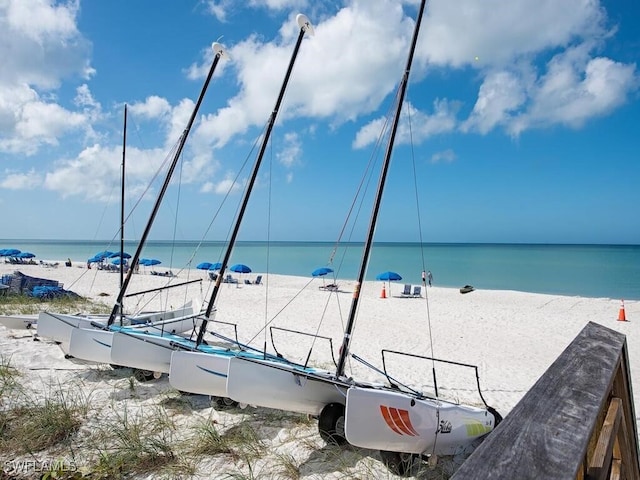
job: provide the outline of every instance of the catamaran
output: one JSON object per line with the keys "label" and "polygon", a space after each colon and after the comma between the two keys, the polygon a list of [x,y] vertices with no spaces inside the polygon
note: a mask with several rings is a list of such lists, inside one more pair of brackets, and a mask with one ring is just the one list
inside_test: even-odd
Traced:
{"label": "catamaran", "polygon": [[[131,322],[122,312],[122,304],[135,269],[130,268],[125,278],[121,280],[120,289],[112,311],[105,322],[85,321],[81,318],[71,318],[42,312],[39,322],[45,321],[46,326],[44,335],[59,342],[70,358],[77,360],[104,363],[120,366],[130,365],[110,361],[110,351],[114,332],[141,332],[158,337],[166,335],[177,338],[179,333],[195,331],[201,323],[198,311],[195,315],[191,304],[176,311],[155,313],[139,322],[137,317]],[[226,54],[221,44],[215,42],[212,46],[215,53],[213,61],[187,125],[182,134],[150,216],[135,253],[131,261],[131,265],[137,265],[159,208],[185,144],[208,86],[220,59]],[[163,288],[179,286],[198,281],[198,280],[168,286]],[[116,317],[120,318],[119,323],[115,323]]]}
{"label": "catamaran", "polygon": [[347,358],[361,359],[350,353],[350,344],[360,296],[371,251],[376,224],[392,153],[399,120],[426,1],[422,0],[417,17],[406,67],[398,88],[396,109],[380,174],[368,231],[337,367],[335,372],[261,359],[236,356],[230,358],[227,379],[227,395],[236,402],[319,416],[318,426],[321,437],[331,443],[349,443],[355,446],[380,450],[383,460],[394,473],[405,475],[417,456],[427,456],[435,459],[439,455],[452,455],[460,452],[491,431],[501,418],[492,407],[464,405],[445,400],[435,395],[409,388],[367,362],[362,362],[385,376],[388,383],[374,383],[358,381],[344,375]]}
{"label": "catamaran", "polygon": [[[118,332],[114,334],[111,350],[111,362],[160,373],[168,373],[170,384],[180,391],[206,394],[218,397],[225,397],[226,385],[225,377],[229,358],[236,355],[263,357],[262,353],[251,347],[233,339],[216,334],[223,344],[214,346],[206,344],[204,337],[209,322],[215,322],[216,309],[215,304],[224,275],[219,275],[216,280],[206,310],[201,317],[202,321],[195,340],[176,338],[160,338],[127,332]],[[296,19],[300,30],[275,106],[270,116],[238,213],[224,256],[220,264],[220,271],[224,272],[227,267],[253,187],[257,178],[258,171],[282,102],[287,85],[305,33],[313,34],[313,30],[309,20],[305,15],[299,14]],[[269,357],[277,360],[276,356]]]}

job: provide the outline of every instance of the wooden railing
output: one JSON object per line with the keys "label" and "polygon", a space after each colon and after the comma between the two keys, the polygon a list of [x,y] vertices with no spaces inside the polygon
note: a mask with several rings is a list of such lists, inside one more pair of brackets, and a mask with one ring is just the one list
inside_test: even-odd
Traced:
{"label": "wooden railing", "polygon": [[[500,424],[480,445],[451,478],[451,480],[482,480],[493,479],[516,480],[591,480],[618,479],[639,480],[638,436],[629,367],[629,360],[625,335],[590,321],[579,334]],[[544,342],[543,338],[530,340]]]}

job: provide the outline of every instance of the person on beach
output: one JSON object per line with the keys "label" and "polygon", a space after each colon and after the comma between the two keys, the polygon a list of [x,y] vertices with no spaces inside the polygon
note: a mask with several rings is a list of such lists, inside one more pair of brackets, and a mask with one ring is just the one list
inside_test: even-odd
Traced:
{"label": "person on beach", "polygon": [[429,270],[427,273],[428,285],[430,287],[432,286],[432,282],[433,278],[432,274]]}
{"label": "person on beach", "polygon": [[425,286],[426,286],[426,273],[423,269],[422,274],[422,285]]}

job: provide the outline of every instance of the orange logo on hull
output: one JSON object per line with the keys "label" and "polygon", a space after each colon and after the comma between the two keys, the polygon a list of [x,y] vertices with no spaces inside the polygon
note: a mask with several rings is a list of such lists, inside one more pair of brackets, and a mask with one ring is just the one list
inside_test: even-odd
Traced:
{"label": "orange logo on hull", "polygon": [[413,427],[407,410],[380,405],[380,410],[383,418],[388,426],[396,433],[400,435],[419,436],[418,432]]}

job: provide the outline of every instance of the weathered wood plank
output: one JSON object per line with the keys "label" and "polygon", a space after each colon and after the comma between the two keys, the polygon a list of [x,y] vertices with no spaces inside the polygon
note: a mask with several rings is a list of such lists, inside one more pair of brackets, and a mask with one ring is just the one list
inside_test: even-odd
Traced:
{"label": "weathered wood plank", "polygon": [[604,423],[599,435],[597,446],[589,463],[588,476],[588,480],[605,480],[608,475],[609,469],[613,456],[614,446],[619,430],[622,417],[622,400],[618,398],[612,398],[605,418]]}
{"label": "weathered wood plank", "polygon": [[[605,405],[622,358],[626,355],[626,341],[624,335],[590,321],[496,429],[483,442],[451,478],[451,480],[526,479],[564,480],[576,478],[587,457],[587,446],[595,428],[596,419]],[[632,445],[633,461],[637,462],[637,440]],[[632,424],[633,430],[628,434],[637,436],[636,427]],[[633,403],[628,407],[633,414]]]}

